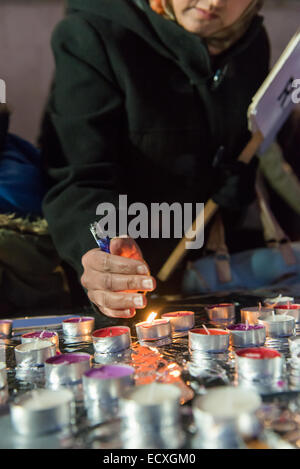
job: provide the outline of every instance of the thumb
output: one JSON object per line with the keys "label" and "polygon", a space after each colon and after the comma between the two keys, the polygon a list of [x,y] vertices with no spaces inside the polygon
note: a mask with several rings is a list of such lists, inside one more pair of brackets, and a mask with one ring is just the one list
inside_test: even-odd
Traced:
{"label": "thumb", "polygon": [[134,259],[139,260],[143,260],[143,256],[141,251],[134,239],[124,235],[119,237],[113,238],[110,243],[110,250],[111,254]]}

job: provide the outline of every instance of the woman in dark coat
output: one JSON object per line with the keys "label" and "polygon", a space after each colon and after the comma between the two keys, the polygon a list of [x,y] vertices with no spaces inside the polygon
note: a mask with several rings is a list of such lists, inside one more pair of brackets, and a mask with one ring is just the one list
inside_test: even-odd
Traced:
{"label": "woman in dark coat", "polygon": [[[140,239],[137,244],[132,239],[118,238],[111,241],[111,254],[102,253],[95,245],[87,227],[95,220],[97,205],[108,201],[117,206],[119,194],[127,194],[129,203],[142,202],[149,206],[151,202],[204,202],[211,197],[219,204],[236,219],[253,199],[255,164],[244,166],[233,164],[249,139],[247,124],[247,109],[253,96],[267,75],[269,62],[269,42],[259,12],[262,0],[143,0],[68,0],[67,16],[54,30],[52,43],[56,64],[56,71],[45,118],[41,140],[51,186],[44,201],[44,210],[54,242],[60,254],[78,273],[91,301],[107,316],[128,317],[134,315],[135,308],[143,308],[146,301],[144,295],[135,292],[155,289],[155,282],[144,259],[146,259],[154,276],[179,240],[173,239]],[[232,171],[224,171],[214,167],[214,159],[220,147],[224,147],[223,160]]]}

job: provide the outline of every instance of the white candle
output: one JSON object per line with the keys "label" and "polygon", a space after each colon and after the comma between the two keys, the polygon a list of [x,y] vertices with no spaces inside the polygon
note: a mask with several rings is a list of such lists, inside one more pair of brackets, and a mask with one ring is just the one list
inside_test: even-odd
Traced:
{"label": "white candle", "polygon": [[203,412],[207,413],[218,420],[226,420],[237,419],[243,414],[253,413],[258,410],[261,404],[261,399],[257,393],[251,390],[246,390],[241,388],[237,388],[229,386],[224,386],[216,388],[212,388],[208,390],[207,394],[198,398],[197,405]]}
{"label": "white candle", "polygon": [[11,417],[13,426],[16,432],[21,434],[33,436],[60,430],[69,425],[73,414],[74,397],[71,391],[63,389],[59,391],[53,391],[45,389],[38,389],[22,395],[11,404]]}

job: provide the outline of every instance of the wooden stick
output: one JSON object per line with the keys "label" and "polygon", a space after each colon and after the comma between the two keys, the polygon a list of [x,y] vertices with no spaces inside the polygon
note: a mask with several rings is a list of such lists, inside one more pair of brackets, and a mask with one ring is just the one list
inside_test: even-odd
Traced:
{"label": "wooden stick", "polygon": [[[202,218],[202,213],[199,214],[188,231],[178,244],[169,257],[161,269],[158,274],[158,279],[161,281],[167,281],[170,276],[176,268],[179,263],[186,254],[186,242],[191,241],[196,238],[197,234],[202,231],[214,215],[218,209],[218,205],[210,198],[205,205],[203,223],[200,223]],[[238,160],[248,164],[256,153],[262,143],[264,138],[261,132],[257,131],[252,136],[252,137],[240,155]]]}

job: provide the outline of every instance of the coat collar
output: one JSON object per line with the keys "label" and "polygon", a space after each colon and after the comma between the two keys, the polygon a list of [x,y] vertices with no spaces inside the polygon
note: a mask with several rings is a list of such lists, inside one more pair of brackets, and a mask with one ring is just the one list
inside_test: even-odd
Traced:
{"label": "coat collar", "polygon": [[[209,54],[204,40],[197,36],[185,30],[175,22],[168,20],[154,12],[149,5],[148,0],[67,0],[68,9],[84,11],[95,14],[115,22],[137,34],[145,40],[162,55],[176,62],[185,72],[193,83],[200,85],[210,80],[214,75]],[[217,63],[219,68],[224,67],[230,60],[230,59],[244,51],[255,38],[261,30],[263,21],[262,17],[256,16],[247,32],[236,44],[219,56],[217,56]]]}

